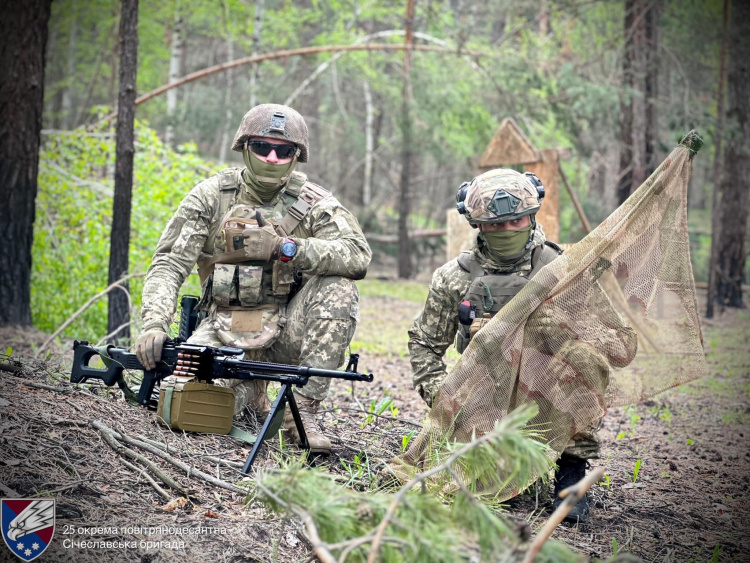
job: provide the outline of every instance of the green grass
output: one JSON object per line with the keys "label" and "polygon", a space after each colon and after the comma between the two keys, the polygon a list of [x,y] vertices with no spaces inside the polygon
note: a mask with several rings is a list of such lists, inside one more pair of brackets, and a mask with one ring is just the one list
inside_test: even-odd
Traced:
{"label": "green grass", "polygon": [[428,284],[424,282],[408,281],[401,280],[395,281],[384,281],[375,279],[369,280],[365,279],[357,282],[361,297],[386,297],[413,302],[424,303],[427,297],[428,291]]}

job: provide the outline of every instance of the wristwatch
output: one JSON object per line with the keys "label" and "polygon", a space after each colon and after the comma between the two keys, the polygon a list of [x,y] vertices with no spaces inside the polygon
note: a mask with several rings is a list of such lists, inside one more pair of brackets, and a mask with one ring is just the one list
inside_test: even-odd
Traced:
{"label": "wristwatch", "polygon": [[279,253],[279,259],[283,262],[288,262],[292,260],[296,255],[298,250],[297,245],[292,239],[287,238],[281,245]]}

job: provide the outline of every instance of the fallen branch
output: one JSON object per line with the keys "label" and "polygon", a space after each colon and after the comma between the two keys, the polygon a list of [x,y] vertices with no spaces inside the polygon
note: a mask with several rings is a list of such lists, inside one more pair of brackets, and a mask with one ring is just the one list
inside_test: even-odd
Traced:
{"label": "fallen branch", "polygon": [[121,462],[127,467],[132,470],[135,471],[145,478],[148,483],[156,490],[159,495],[167,501],[171,501],[171,496],[160,486],[156,482],[145,470],[144,468],[140,468],[132,464],[126,460],[121,458]]}
{"label": "fallen branch", "polygon": [[98,420],[91,421],[92,426],[98,430],[107,444],[116,452],[122,456],[126,456],[143,464],[166,485],[178,492],[183,496],[188,496],[188,492],[147,458],[127,447],[117,442],[115,437],[116,433]]}
{"label": "fallen branch", "polygon": [[20,498],[22,495],[0,482],[0,491],[2,491],[6,496],[14,498]]}
{"label": "fallen branch", "polygon": [[597,468],[584,478],[574,485],[563,490],[559,495],[564,500],[553,513],[539,532],[526,553],[523,563],[532,563],[544,544],[549,538],[554,530],[564,519],[573,508],[584,496],[589,489],[602,478],[605,472],[604,468]]}
{"label": "fallen branch", "polygon": [[313,548],[314,553],[322,563],[336,563],[336,560],[329,550],[327,545],[321,540],[314,522],[310,514],[306,511],[300,508],[288,504],[261,483],[257,482],[255,486],[275,502],[281,506],[294,513],[302,520]]}
{"label": "fallen branch", "polygon": [[232,484],[216,478],[193,467],[177,459],[160,449],[147,443],[109,429],[100,422],[94,421],[112,433],[113,437],[127,444],[138,447],[159,457],[186,472],[187,477],[197,477],[215,486],[242,494],[247,494],[247,490]]}
{"label": "fallen branch", "polygon": [[[449,53],[465,56],[483,57],[490,56],[489,52],[481,51],[461,50],[456,48],[428,45],[400,44],[356,44],[352,45],[338,45],[316,46],[282,50],[266,54],[251,56],[220,64],[191,73],[176,81],[166,84],[139,97],[134,101],[137,106],[172,89],[205,77],[242,66],[270,60],[282,59],[297,56],[327,53],[354,51],[400,51],[405,50]],[[112,121],[118,116],[114,111],[88,128],[94,129],[104,122]]]}
{"label": "fallen branch", "polygon": [[88,308],[102,297],[108,294],[112,289],[117,288],[127,292],[120,284],[123,282],[133,278],[143,277],[147,274],[145,272],[139,273],[129,274],[112,283],[101,292],[97,294],[90,299],[60,326],[42,345],[36,352],[34,357],[37,357],[50,343]]}
{"label": "fallen branch", "polygon": [[[200,458],[214,463],[223,464],[233,468],[240,469],[245,465],[241,462],[236,462],[227,460],[214,456],[199,454],[194,454],[190,452],[184,452],[189,455],[193,455]],[[142,441],[168,453],[179,453],[177,449],[173,447],[171,451],[169,445],[161,443],[140,435],[136,438]]]}

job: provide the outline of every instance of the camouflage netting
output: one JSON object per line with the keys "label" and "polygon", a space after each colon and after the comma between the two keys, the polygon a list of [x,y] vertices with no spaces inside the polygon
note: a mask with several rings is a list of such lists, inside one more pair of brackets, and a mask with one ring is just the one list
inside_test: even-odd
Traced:
{"label": "camouflage netting", "polygon": [[[596,428],[608,407],[633,403],[707,374],[689,252],[687,221],[687,189],[693,158],[703,141],[692,131],[634,194],[590,234],[542,270],[477,334],[440,388],[424,429],[405,454],[392,460],[391,469],[404,481],[424,466],[427,459],[446,440],[464,443],[493,429],[496,421],[518,406],[533,401],[539,405],[539,413],[530,423],[550,445],[549,457],[556,460],[574,435]],[[493,482],[469,483],[479,492],[494,493],[510,478],[501,496],[509,499],[529,484],[516,482],[499,467]]]}

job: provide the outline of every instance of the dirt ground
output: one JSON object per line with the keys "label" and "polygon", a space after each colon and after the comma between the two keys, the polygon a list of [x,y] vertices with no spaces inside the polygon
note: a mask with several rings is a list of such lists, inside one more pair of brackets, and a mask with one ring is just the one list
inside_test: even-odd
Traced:
{"label": "dirt ground", "polygon": [[[254,498],[253,482],[238,471],[250,448],[226,436],[176,434],[158,425],[152,412],[127,406],[117,390],[76,388],[65,381],[71,357],[69,341],[54,345],[45,359],[29,360],[48,335],[34,331],[0,330],[0,352],[12,347],[12,359],[24,358],[19,372],[0,371],[0,497],[54,497],[56,501],[56,532],[41,561],[306,561],[310,548],[299,521],[267,512]],[[669,391],[634,407],[612,409],[602,422],[603,453],[592,465],[605,467],[606,479],[591,492],[593,511],[589,524],[558,528],[554,536],[587,557],[608,558],[614,550],[629,551],[647,561],[749,561],[748,507],[750,503],[750,315],[747,310],[726,310],[704,325],[704,340],[711,373],[705,378]],[[362,322],[352,346],[362,357],[359,370],[375,373],[374,384],[334,382],[321,417],[335,450],[326,463],[342,484],[366,490],[376,481],[379,464],[402,451],[404,441],[418,429],[428,410],[411,388],[405,330],[420,307],[418,290],[401,298],[386,297],[387,282],[381,295],[372,290],[361,299]],[[131,451],[143,455],[174,479],[189,500],[174,502],[180,495],[168,488],[164,499],[125,450],[114,451],[94,422],[114,432],[156,445],[189,468],[180,469],[151,452],[129,445]],[[545,522],[552,501],[548,488],[524,494],[508,504],[511,517],[527,521],[534,530]],[[256,468],[272,467],[291,451],[274,440],[262,449]],[[195,469],[234,488],[212,485],[195,475]],[[366,411],[390,398],[390,404],[368,421]],[[6,546],[1,546],[0,561],[15,560]],[[258,427],[255,419],[245,418],[241,424],[251,431]]]}

